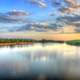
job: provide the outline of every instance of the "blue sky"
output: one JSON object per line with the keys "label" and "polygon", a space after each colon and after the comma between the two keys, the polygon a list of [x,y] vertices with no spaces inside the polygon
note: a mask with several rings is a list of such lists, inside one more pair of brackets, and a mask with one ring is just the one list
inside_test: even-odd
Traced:
{"label": "blue sky", "polygon": [[[0,3],[0,12],[7,12],[15,9],[18,10],[23,10],[27,12],[32,13],[32,15],[28,17],[34,18],[35,20],[38,19],[42,19],[43,18],[44,19],[45,17],[46,19],[49,13],[52,9],[50,5],[46,8],[45,9],[39,8],[41,7],[36,7],[36,5],[33,5],[28,2],[28,0],[1,0]],[[46,3],[49,4],[51,3]],[[46,2],[48,2],[47,0]]]}
{"label": "blue sky", "polygon": [[[79,23],[80,18],[79,11],[80,9],[78,9],[79,8],[78,6],[79,4],[80,5],[79,3],[80,0],[0,0],[0,32],[2,28],[2,32],[7,30],[6,29],[7,27],[7,29],[12,27],[13,29],[14,25],[16,27],[27,25],[25,24],[33,22],[39,23],[43,22],[47,25],[49,25],[46,27],[50,29],[50,26],[53,30],[55,26],[57,29],[57,25],[59,28],[59,24],[61,27],[62,25],[65,26],[62,24],[69,25],[73,25],[77,26],[77,22],[76,24],[74,24],[77,20]],[[78,5],[77,4],[75,1],[77,1],[78,3]],[[74,19],[74,23],[72,22]],[[44,28],[44,25],[40,25],[43,26]],[[76,6],[76,8],[73,7]],[[77,9],[79,10],[77,12]],[[35,26],[37,26],[36,24]],[[5,23],[7,24],[4,24]],[[78,25],[79,27],[79,24]],[[54,26],[51,26],[52,25]],[[79,28],[80,30],[80,27]]]}

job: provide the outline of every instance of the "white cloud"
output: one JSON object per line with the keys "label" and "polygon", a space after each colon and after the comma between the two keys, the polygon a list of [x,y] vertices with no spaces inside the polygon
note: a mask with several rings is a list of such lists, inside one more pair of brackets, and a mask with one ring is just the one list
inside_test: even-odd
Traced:
{"label": "white cloud", "polygon": [[[47,5],[45,1],[46,0],[29,0],[30,3],[35,4],[42,8],[48,7],[47,6]],[[26,0],[26,1],[27,1],[28,0]]]}

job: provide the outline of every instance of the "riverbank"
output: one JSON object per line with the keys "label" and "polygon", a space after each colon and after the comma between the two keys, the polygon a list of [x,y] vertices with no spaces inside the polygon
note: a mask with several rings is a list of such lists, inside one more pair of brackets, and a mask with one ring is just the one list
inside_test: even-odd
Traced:
{"label": "riverbank", "polygon": [[17,42],[11,43],[5,42],[7,43],[0,43],[0,46],[10,46],[21,45],[28,45],[33,43],[31,42]]}
{"label": "riverbank", "polygon": [[69,41],[66,41],[67,44],[76,46],[80,46],[80,40],[73,40]]}
{"label": "riverbank", "polygon": [[16,38],[12,39],[10,39],[4,38],[6,39],[2,38],[0,40],[0,46],[8,46],[21,45],[26,45],[36,43],[63,43],[63,41],[59,41],[49,40],[42,39],[44,40],[39,40],[27,39],[14,39]]}
{"label": "riverbank", "polygon": [[59,41],[55,40],[48,40],[42,39],[44,40],[39,40],[25,39],[0,39],[0,46],[8,46],[21,45],[26,45],[36,43],[44,43],[42,44],[47,43],[64,43],[65,42],[67,44],[76,46],[80,46],[80,40],[73,40],[63,41],[57,40]]}

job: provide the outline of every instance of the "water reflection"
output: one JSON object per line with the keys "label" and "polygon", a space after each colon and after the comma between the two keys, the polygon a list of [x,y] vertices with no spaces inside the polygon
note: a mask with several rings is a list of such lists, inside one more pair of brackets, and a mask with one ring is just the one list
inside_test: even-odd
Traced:
{"label": "water reflection", "polygon": [[64,43],[65,44],[59,43],[50,43],[43,45],[39,43],[31,45],[21,45],[21,46],[19,45],[11,47],[7,46],[8,47],[4,46],[6,47],[0,47],[0,76],[5,76],[3,75],[11,76],[15,76],[22,75],[20,76],[27,74],[25,75],[33,74],[37,74],[52,75],[56,75],[63,74],[70,75],[68,74],[78,76],[80,73],[80,61],[79,63],[80,57],[80,47],[75,46],[71,46]]}

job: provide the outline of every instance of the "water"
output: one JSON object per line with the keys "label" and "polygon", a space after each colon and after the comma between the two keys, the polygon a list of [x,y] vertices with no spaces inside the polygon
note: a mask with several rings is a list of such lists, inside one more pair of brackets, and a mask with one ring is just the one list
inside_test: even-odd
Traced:
{"label": "water", "polygon": [[43,75],[54,76],[63,74],[68,76],[71,75],[76,76],[80,76],[80,48],[79,46],[74,46],[68,45],[64,43],[48,43],[44,44],[38,43],[34,43],[36,44],[28,45],[21,45],[21,46],[19,45],[11,47],[10,46],[0,47],[0,77],[8,76],[9,77],[23,76],[26,75],[26,76],[31,75],[38,75],[42,76]]}

